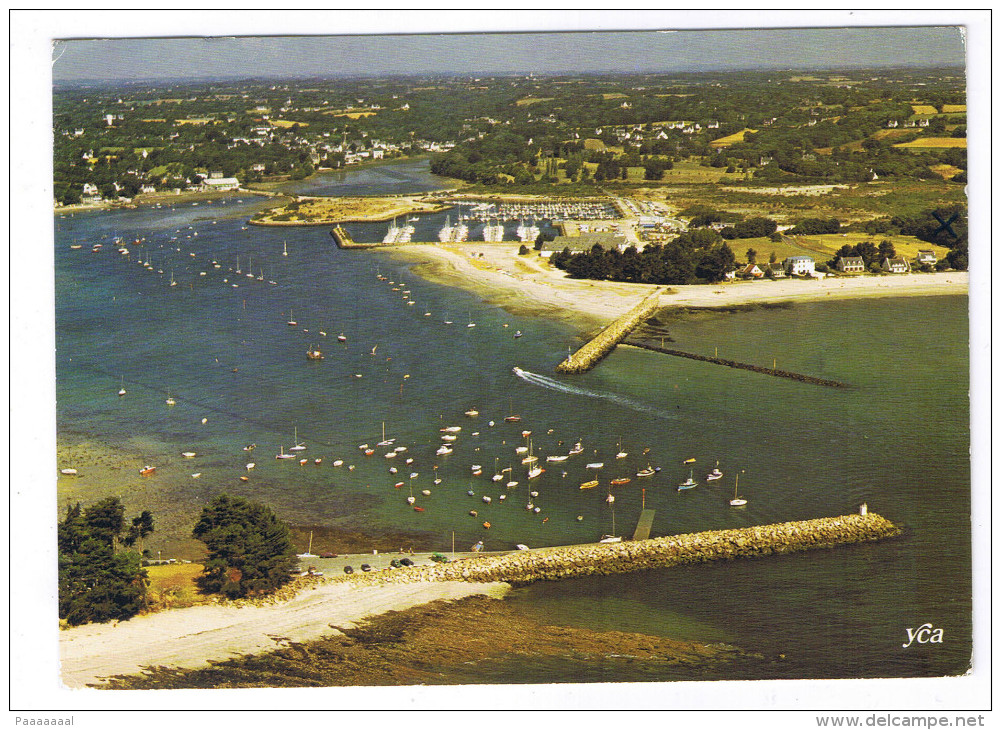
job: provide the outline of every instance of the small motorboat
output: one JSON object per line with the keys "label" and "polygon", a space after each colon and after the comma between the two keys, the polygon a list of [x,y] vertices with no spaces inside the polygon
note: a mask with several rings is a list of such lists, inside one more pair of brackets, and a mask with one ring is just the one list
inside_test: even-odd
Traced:
{"label": "small motorboat", "polygon": [[599,480],[591,480],[581,484],[580,487],[581,490],[589,489],[599,486]]}
{"label": "small motorboat", "polygon": [[469,417],[474,417],[480,414],[479,413],[478,411],[474,409],[470,409],[466,411],[465,410],[465,415]]}
{"label": "small motorboat", "polygon": [[656,472],[654,468],[649,466],[637,472],[636,476],[640,478],[652,477]]}
{"label": "small motorboat", "polygon": [[77,469],[73,468],[60,469],[60,473],[64,475],[77,475],[78,473]]}
{"label": "small motorboat", "polygon": [[691,489],[697,486],[697,482],[695,482],[690,471],[690,476],[685,481],[678,485],[678,491],[682,491],[686,490]]}
{"label": "small motorboat", "polygon": [[622,538],[618,536],[604,535],[597,542],[605,544],[618,543],[622,542]]}
{"label": "small motorboat", "polygon": [[193,458],[196,456],[196,452],[188,451],[184,452],[182,452],[182,456],[185,458]]}
{"label": "small motorboat", "polygon": [[632,480],[627,477],[622,477],[620,478],[612,479],[610,483],[615,486],[623,485],[628,483]]}
{"label": "small motorboat", "polygon": [[594,462],[586,465],[586,468],[591,469],[598,469],[603,468],[604,465],[603,462]]}
{"label": "small motorboat", "polygon": [[156,470],[156,466],[149,465],[145,465],[142,469],[139,470],[140,475],[145,476],[149,476],[153,474]]}
{"label": "small motorboat", "polygon": [[723,474],[718,468],[714,468],[710,473],[706,475],[706,481],[713,481],[722,478]]}

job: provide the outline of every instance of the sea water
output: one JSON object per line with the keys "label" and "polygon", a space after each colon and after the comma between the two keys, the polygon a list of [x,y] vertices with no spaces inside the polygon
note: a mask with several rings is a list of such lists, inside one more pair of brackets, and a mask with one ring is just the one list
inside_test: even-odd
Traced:
{"label": "sea water", "polygon": [[[652,536],[852,513],[862,503],[906,528],[901,539],[844,549],[530,586],[509,599],[552,622],[728,643],[767,657],[705,676],[755,677],[930,676],[963,672],[970,660],[971,609],[968,320],[966,297],[895,298],[798,304],[794,307],[688,316],[669,324],[674,347],[841,381],[849,386],[838,390],[622,347],[586,376],[556,376],[552,369],[581,334],[553,321],[513,316],[463,291],[425,282],[381,251],[339,251],[325,228],[260,228],[245,224],[257,202],[217,203],[84,214],[55,220],[57,415],[60,438],[89,438],[158,467],[154,477],[94,466],[131,508],[151,508],[160,518],[156,549],[191,552],[190,527],[205,502],[223,491],[265,501],[291,523],[422,533],[439,550],[483,540],[487,549],[593,542],[606,533],[630,536],[642,506],[656,511]],[[682,678],[637,667],[553,664],[513,660],[491,663],[459,681],[558,681]],[[907,629],[928,622],[945,630],[944,644],[903,647]],[[530,447],[547,472],[530,482],[515,447]],[[446,426],[460,426],[452,455],[436,456]],[[585,452],[558,464],[544,458],[566,452],[579,440]],[[396,441],[367,458],[358,446],[383,439]],[[275,460],[297,440],[308,447],[294,460]],[[745,508],[729,507],[737,476]],[[681,493],[676,488],[691,472],[700,486]],[[634,475],[649,464],[662,470],[649,480]],[[371,181],[345,194],[383,192]],[[724,479],[706,483],[705,474],[718,463]],[[121,236],[130,254],[116,253],[113,238]],[[616,476],[632,476],[629,485],[608,487]],[[580,490],[581,482],[600,478],[600,488]],[[304,357],[314,347],[326,355],[320,362]]]}

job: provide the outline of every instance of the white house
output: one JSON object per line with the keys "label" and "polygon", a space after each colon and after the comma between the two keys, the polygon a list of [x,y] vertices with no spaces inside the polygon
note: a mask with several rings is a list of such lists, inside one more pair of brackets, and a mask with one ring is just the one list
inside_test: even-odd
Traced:
{"label": "white house", "polygon": [[836,263],[836,268],[840,271],[846,273],[861,273],[865,271],[865,265],[864,260],[860,257],[840,257]]}
{"label": "white house", "polygon": [[240,184],[238,178],[231,178],[222,177],[218,178],[210,178],[202,180],[200,188],[204,191],[230,191],[239,189]]}
{"label": "white house", "polygon": [[919,250],[916,259],[916,263],[920,265],[924,264],[935,265],[938,260],[936,255],[933,250]]}
{"label": "white house", "polygon": [[805,256],[788,257],[784,260],[783,265],[784,269],[791,275],[798,276],[813,276],[815,272],[815,262],[811,257]]}
{"label": "white house", "polygon": [[907,273],[910,271],[910,267],[906,260],[902,257],[896,258],[888,258],[888,257],[883,260],[881,267],[884,271],[891,273]]}

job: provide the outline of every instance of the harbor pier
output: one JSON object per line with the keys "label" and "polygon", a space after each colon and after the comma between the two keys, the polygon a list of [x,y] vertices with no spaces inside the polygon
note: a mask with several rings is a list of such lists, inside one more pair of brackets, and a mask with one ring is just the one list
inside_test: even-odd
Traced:
{"label": "harbor pier", "polygon": [[877,514],[863,510],[858,514],[732,529],[717,530],[608,544],[600,543],[554,547],[472,558],[452,562],[410,567],[335,578],[330,580],[388,583],[434,582],[440,581],[504,582],[516,585],[597,575],[605,575],[663,568],[694,563],[781,554],[882,540],[900,535],[903,528]]}
{"label": "harbor pier", "polygon": [[604,328],[592,339],[557,365],[556,372],[577,374],[586,372],[591,369],[658,308],[661,292],[659,287],[628,312]]}

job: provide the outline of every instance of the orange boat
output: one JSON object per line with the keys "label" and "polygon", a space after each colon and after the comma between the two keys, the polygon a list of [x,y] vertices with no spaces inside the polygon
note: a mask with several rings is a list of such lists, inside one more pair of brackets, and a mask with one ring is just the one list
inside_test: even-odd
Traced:
{"label": "orange boat", "polygon": [[623,478],[618,478],[611,480],[610,484],[618,486],[626,484],[630,482],[632,478],[625,477],[621,477]]}
{"label": "orange boat", "polygon": [[156,467],[147,465],[140,469],[140,474],[143,476],[150,476],[156,471]]}
{"label": "orange boat", "polygon": [[483,525],[484,528],[488,529],[491,527],[491,523],[489,522],[484,522]]}

